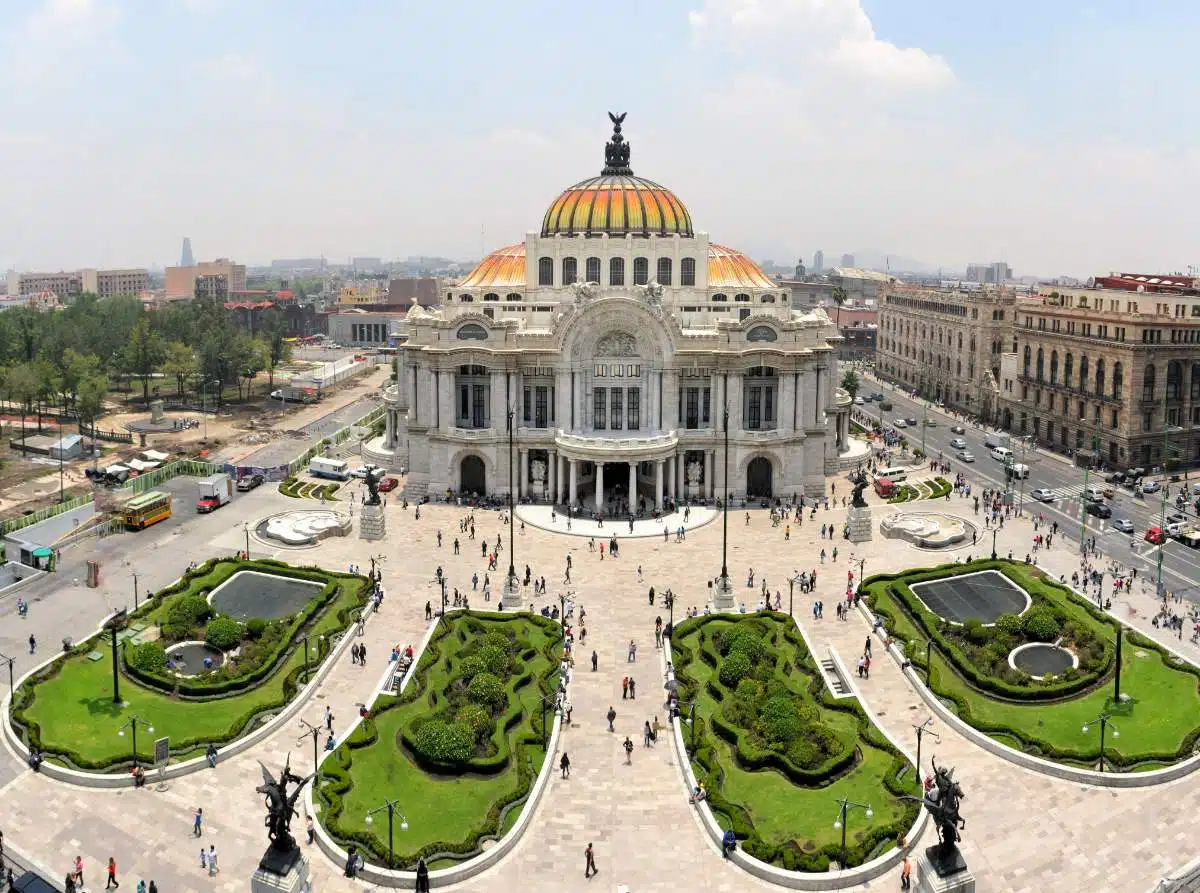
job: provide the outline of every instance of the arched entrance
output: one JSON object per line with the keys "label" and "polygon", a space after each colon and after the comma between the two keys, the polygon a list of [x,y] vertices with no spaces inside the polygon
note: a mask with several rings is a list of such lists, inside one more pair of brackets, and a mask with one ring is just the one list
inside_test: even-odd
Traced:
{"label": "arched entrance", "polygon": [[772,483],[772,467],[770,461],[763,457],[757,457],[750,462],[747,468],[747,476],[746,493],[748,497],[769,497],[773,496]]}
{"label": "arched entrance", "polygon": [[462,459],[460,466],[460,492],[486,495],[486,470],[483,460],[477,455],[468,455]]}

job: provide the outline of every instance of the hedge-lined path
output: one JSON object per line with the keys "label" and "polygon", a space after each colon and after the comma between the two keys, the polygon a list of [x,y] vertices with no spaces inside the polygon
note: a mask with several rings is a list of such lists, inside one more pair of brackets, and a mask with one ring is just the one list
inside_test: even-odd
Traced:
{"label": "hedge-lined path", "polygon": [[[574,768],[569,782],[554,776],[528,834],[502,863],[458,889],[538,893],[628,886],[631,893],[687,887],[702,891],[761,889],[764,885],[726,864],[700,834],[666,741],[649,751],[641,746],[642,722],[662,709],[661,671],[653,645],[653,619],[664,611],[646,605],[647,586],[677,591],[679,612],[705,601],[705,580],[720,568],[721,524],[690,532],[684,545],[655,539],[622,541],[622,558],[601,563],[582,540],[531,530],[517,538],[517,566],[547,577],[551,596],[537,603],[557,602],[566,550],[573,553],[572,588],[588,612],[589,643],[580,648],[572,694],[575,726],[563,738]],[[936,725],[943,741],[926,740],[923,763],[931,752],[957,768],[967,793],[965,850],[983,893],[1073,888],[1144,893],[1163,874],[1187,861],[1200,834],[1200,786],[1190,779],[1146,792],[1092,790],[1035,775],[992,756]],[[257,758],[277,769],[289,750],[296,766],[308,771],[312,742],[298,743],[298,723],[291,723],[253,753],[173,783],[169,791],[96,792],[69,788],[26,772],[0,795],[0,824],[8,845],[34,856],[61,878],[68,859],[82,852],[94,887],[102,861],[115,854],[126,885],[153,876],[164,893],[221,888],[243,891],[264,845]],[[372,547],[352,537],[327,540],[317,549],[278,557],[340,569],[350,560],[367,568],[369,555],[383,551],[387,600],[366,636],[370,665],[363,670],[344,660],[303,715],[319,723],[326,703],[333,703],[339,732],[379,678],[390,645],[420,640],[426,599],[437,601],[432,569],[441,562],[453,587],[469,590],[472,571],[483,572],[478,543],[462,537],[462,555],[451,554],[459,510],[427,505],[419,523],[393,503],[388,508],[388,540]],[[934,564],[946,557],[883,539],[861,546],[816,539],[821,522],[840,526],[845,510],[833,509],[792,528],[791,542],[757,510],[748,529],[742,511],[730,515],[729,565],[739,598],[753,608],[758,596],[743,585],[749,566],[787,601],[786,579],[795,568],[820,570],[818,593],[828,609],[820,624],[809,620],[810,599],[796,595],[796,613],[819,651],[831,640],[852,669],[868,630],[857,615],[839,625],[832,606],[844,588],[850,553],[866,554],[868,573]],[[912,724],[926,715],[894,665],[877,651],[870,680],[861,687],[876,720],[912,748]],[[211,819],[205,840],[217,843],[222,874],[214,880],[200,874],[196,842],[190,837],[191,811],[199,802]],[[340,868],[313,852],[314,888],[358,892],[368,885],[342,879]],[[619,696],[630,637],[638,641],[638,710]],[[1024,555],[1032,532],[1028,522],[1009,523],[999,537],[1000,548]],[[241,525],[204,543],[210,553],[237,549]],[[493,513],[478,514],[479,538],[509,537]],[[1061,561],[1068,577],[1078,562],[1067,541],[1057,542],[1046,561]],[[590,839],[595,845],[601,878],[583,881],[583,849]],[[626,768],[620,745],[627,733],[636,743],[633,766]],[[609,735],[603,715],[611,702],[618,712],[617,734]],[[819,565],[819,551],[839,547],[839,562]],[[876,889],[898,888],[895,871],[871,884]],[[508,561],[505,551],[491,581],[496,592]],[[588,658],[593,647],[600,653],[600,671],[592,675]],[[966,501],[955,499],[944,509],[969,514]],[[204,554],[205,547],[188,539],[186,553]],[[434,533],[441,527],[445,545],[438,551]]]}

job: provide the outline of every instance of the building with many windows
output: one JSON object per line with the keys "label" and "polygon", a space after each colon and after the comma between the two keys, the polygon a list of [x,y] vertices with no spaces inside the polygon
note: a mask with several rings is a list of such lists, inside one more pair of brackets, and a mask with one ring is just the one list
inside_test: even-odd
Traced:
{"label": "building with many windows", "polygon": [[1018,303],[1006,365],[1012,371],[1002,392],[1001,424],[1012,431],[1035,436],[1039,442],[1064,452],[1090,456],[1097,443],[1100,461],[1112,467],[1161,466],[1174,459],[1193,466],[1200,463],[1200,290],[1189,282],[1187,288],[1136,291],[1123,288],[1061,288]]}
{"label": "building with many windows", "polygon": [[1012,290],[994,289],[965,290],[919,288],[897,285],[880,300],[875,371],[881,376],[956,409],[991,420],[995,416],[999,394],[1000,359],[1007,346],[1016,298]]}
{"label": "building with many windows", "polygon": [[51,292],[64,301],[79,294],[92,293],[104,298],[121,295],[138,296],[150,287],[148,271],[140,268],[101,270],[90,267],[77,270],[47,273],[10,271],[7,276],[9,296],[14,297]]}
{"label": "building with many windows", "polygon": [[[571,504],[610,515],[652,510],[668,500],[703,500],[721,494],[727,440],[729,487],[733,494],[764,498],[823,493],[826,464],[837,467],[839,446],[848,434],[848,398],[837,389],[836,333],[825,311],[795,312],[787,289],[769,279],[749,258],[696,230],[685,204],[667,188],[633,174],[619,116],[600,173],[563,191],[546,210],[540,230],[487,256],[462,280],[445,288],[440,309],[410,308],[407,340],[399,351],[397,380],[384,390],[388,410],[385,434],[365,447],[364,455],[381,464],[408,469],[408,494],[505,494],[515,485],[522,497]],[[509,474],[508,425],[513,427],[515,473]]]}

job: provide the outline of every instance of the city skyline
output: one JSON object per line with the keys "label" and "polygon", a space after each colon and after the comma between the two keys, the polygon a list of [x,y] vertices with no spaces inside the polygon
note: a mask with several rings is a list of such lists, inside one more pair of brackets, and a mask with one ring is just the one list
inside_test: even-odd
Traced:
{"label": "city skyline", "polygon": [[[686,202],[699,230],[717,232],[755,257],[789,265],[823,245],[876,250],[959,271],[982,259],[1007,259],[1020,274],[1088,276],[1114,269],[1180,271],[1195,263],[1189,237],[1198,221],[1193,203],[1168,200],[1200,185],[1200,154],[1189,148],[1195,124],[1181,119],[1168,128],[1141,124],[1183,105],[1188,88],[1186,38],[1200,11],[1166,0],[1130,10],[1115,0],[1046,6],[1020,0],[1001,17],[937,0],[922,0],[899,10],[871,0],[691,0],[644,7],[619,0],[599,8],[476,8],[463,17],[411,5],[295,3],[284,14],[270,4],[224,0],[24,0],[0,11],[0,40],[11,62],[0,75],[0,110],[12,124],[0,139],[0,164],[12,172],[0,234],[0,267],[24,270],[165,266],[177,259],[186,233],[204,260],[227,256],[251,264],[285,256],[436,255],[469,259],[524,237],[563,187],[599,172],[607,111],[626,112],[635,172],[670,186]],[[590,65],[581,56],[579,35],[609,31],[615,21],[654,35],[671,52],[639,55],[635,66]]]}

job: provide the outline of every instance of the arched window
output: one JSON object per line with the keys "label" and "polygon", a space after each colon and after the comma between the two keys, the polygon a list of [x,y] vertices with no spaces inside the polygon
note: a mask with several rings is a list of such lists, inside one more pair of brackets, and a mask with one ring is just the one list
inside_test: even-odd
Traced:
{"label": "arched window", "polygon": [[760,325],[754,327],[747,332],[747,341],[754,342],[758,342],[762,341],[773,342],[777,340],[777,334],[773,328],[764,325]]}
{"label": "arched window", "polygon": [[672,258],[662,257],[657,260],[657,269],[656,280],[660,285],[669,286],[672,284]]}
{"label": "arched window", "polygon": [[1182,364],[1178,361],[1169,361],[1167,369],[1167,379],[1166,384],[1168,400],[1176,400],[1180,399],[1182,391]]}
{"label": "arched window", "polygon": [[960,331],[957,336],[957,349],[961,351],[963,343],[963,337]]}
{"label": "arched window", "polygon": [[623,286],[625,278],[624,258],[619,257],[614,257],[610,259],[609,286]]}
{"label": "arched window", "polygon": [[961,360],[956,360],[956,375],[961,377],[962,373],[962,364]]}
{"label": "arched window", "polygon": [[727,302],[727,295],[720,293],[712,295],[712,301],[717,302]]}
{"label": "arched window", "polygon": [[[458,340],[487,340],[488,336],[487,332],[481,325],[470,323],[460,327],[455,335]],[[460,374],[473,374],[469,372],[464,372],[461,370],[467,370],[478,367],[460,366]]]}
{"label": "arched window", "polygon": [[772,294],[763,294],[761,297],[761,303],[775,303],[776,297]]}
{"label": "arched window", "polygon": [[543,257],[539,259],[539,277],[538,281],[540,286],[553,286],[553,277],[554,271],[552,258],[548,257]]}
{"label": "arched window", "polygon": [[750,295],[743,293],[737,293],[734,298],[735,302],[750,302]]}
{"label": "arched window", "polygon": [[971,334],[969,341],[969,351],[974,352],[976,348],[976,338],[974,334]]}
{"label": "arched window", "polygon": [[601,275],[601,260],[597,257],[589,257],[586,261],[585,269],[586,275],[586,281],[591,282],[599,283]]}
{"label": "arched window", "polygon": [[465,293],[460,295],[460,302],[466,303],[473,302],[473,296]]}
{"label": "arched window", "polygon": [[1073,366],[1073,354],[1067,353],[1065,357],[1064,366],[1064,374],[1063,383],[1068,388],[1072,386]]}
{"label": "arched window", "polygon": [[574,284],[577,280],[577,259],[573,257],[568,257],[562,259],[562,272],[561,285],[568,286]]}
{"label": "arched window", "polygon": [[518,293],[508,293],[505,297],[506,301],[511,302],[522,301],[522,295]]}
{"label": "arched window", "polygon": [[1023,373],[1025,377],[1029,377],[1031,370],[1031,361],[1032,353],[1030,345],[1026,345],[1024,349],[1023,360]]}
{"label": "arched window", "polygon": [[1053,385],[1057,384],[1059,365],[1059,359],[1057,350],[1052,350],[1050,366],[1050,384]]}
{"label": "arched window", "polygon": [[1154,364],[1148,364],[1145,368],[1143,378],[1143,401],[1153,401],[1156,371]]}
{"label": "arched window", "polygon": [[1087,356],[1083,355],[1080,360],[1079,375],[1079,388],[1082,393],[1087,393],[1089,384],[1089,365]]}
{"label": "arched window", "polygon": [[644,285],[648,283],[649,279],[649,260],[645,257],[635,257],[633,263],[633,285]]}
{"label": "arched window", "polygon": [[484,295],[483,301],[499,301],[499,295],[495,293],[488,293]]}
{"label": "arched window", "polygon": [[1095,378],[1095,393],[1099,396],[1103,396],[1105,392],[1105,362],[1103,358],[1098,358],[1096,365]]}
{"label": "arched window", "polygon": [[695,286],[696,282],[696,263],[694,258],[686,257],[681,260],[681,265],[680,286]]}
{"label": "arched window", "polygon": [[[1121,399],[1121,394],[1123,387],[1123,364],[1119,361],[1114,364],[1112,375],[1112,397],[1115,399]],[[1193,390],[1200,382],[1196,382],[1195,373],[1193,371]]]}
{"label": "arched window", "polygon": [[1044,379],[1044,350],[1039,346],[1036,356],[1036,380],[1038,383],[1042,383]]}

